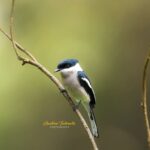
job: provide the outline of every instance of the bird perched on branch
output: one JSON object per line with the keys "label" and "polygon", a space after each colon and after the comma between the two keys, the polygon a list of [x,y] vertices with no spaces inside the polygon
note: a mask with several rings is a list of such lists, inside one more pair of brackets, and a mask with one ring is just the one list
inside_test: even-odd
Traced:
{"label": "bird perched on branch", "polygon": [[96,119],[93,110],[96,103],[96,100],[94,91],[91,85],[90,81],[85,73],[81,67],[78,60],[74,59],[66,59],[59,63],[56,69],[55,68],[55,72],[59,72],[60,71],[63,83],[67,90],[72,96],[76,101],[76,106],[77,108],[80,104],[81,103],[84,107],[88,114],[88,115],[91,125],[92,132],[94,137],[99,137],[98,128],[97,129]]}

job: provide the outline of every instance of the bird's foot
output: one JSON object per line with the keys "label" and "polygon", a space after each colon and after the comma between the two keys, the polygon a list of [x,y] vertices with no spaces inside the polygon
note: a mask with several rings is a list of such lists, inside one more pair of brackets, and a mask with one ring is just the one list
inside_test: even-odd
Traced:
{"label": "bird's foot", "polygon": [[78,109],[79,109],[80,103],[81,105],[81,100],[75,104],[73,108],[74,111]]}

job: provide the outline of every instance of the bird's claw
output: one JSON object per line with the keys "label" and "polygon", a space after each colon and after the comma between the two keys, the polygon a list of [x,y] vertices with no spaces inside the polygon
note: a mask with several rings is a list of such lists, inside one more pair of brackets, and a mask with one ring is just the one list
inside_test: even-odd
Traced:
{"label": "bird's claw", "polygon": [[81,99],[78,103],[73,106],[73,111],[77,111],[75,110],[79,109],[80,103],[81,105]]}

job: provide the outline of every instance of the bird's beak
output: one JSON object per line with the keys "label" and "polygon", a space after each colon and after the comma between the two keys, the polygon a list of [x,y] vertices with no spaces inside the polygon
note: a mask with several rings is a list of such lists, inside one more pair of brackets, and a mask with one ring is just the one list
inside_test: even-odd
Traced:
{"label": "bird's beak", "polygon": [[53,71],[55,72],[59,72],[61,70],[57,68]]}

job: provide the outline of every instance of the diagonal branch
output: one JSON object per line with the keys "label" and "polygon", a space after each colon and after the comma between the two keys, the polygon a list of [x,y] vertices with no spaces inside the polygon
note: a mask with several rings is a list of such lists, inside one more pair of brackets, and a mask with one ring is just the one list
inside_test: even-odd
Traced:
{"label": "diagonal branch", "polygon": [[147,75],[148,67],[150,59],[150,53],[149,53],[146,59],[146,61],[144,65],[143,76],[143,82],[142,80],[143,88],[143,96],[142,100],[141,105],[143,109],[144,116],[146,129],[147,133],[147,140],[149,148],[150,150],[150,127],[148,115],[147,100]]}
{"label": "diagonal branch", "polygon": [[[72,98],[71,98],[69,94],[65,89],[64,87],[58,79],[41,64],[37,61],[35,57],[27,50],[24,48],[14,40],[13,29],[13,16],[14,12],[15,0],[12,0],[11,10],[10,19],[10,37],[1,27],[0,30],[12,43],[14,50],[19,61],[22,61],[22,65],[27,64],[29,64],[35,67],[41,71],[44,74],[54,83],[65,98],[68,102],[80,120],[85,130],[86,131],[89,138],[89,140],[90,140],[94,150],[98,150],[98,148],[93,136],[84,118],[78,109],[74,109],[75,107],[75,105]],[[19,51],[25,54],[27,56],[25,57],[21,56],[18,51]]]}

